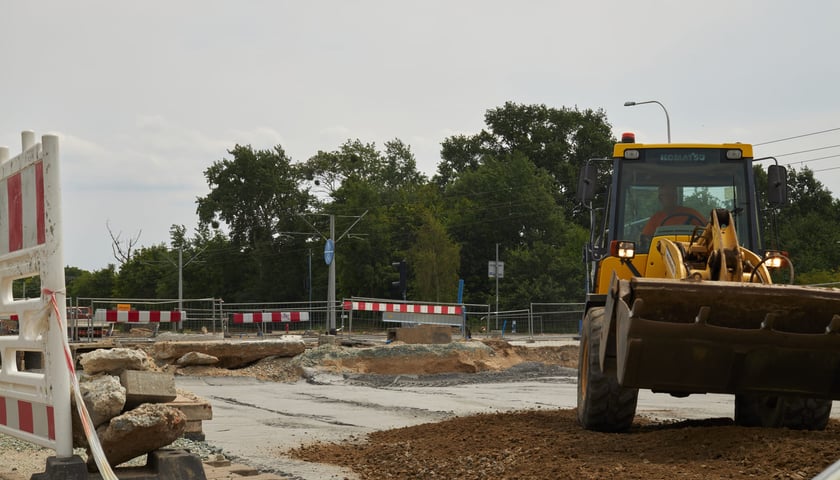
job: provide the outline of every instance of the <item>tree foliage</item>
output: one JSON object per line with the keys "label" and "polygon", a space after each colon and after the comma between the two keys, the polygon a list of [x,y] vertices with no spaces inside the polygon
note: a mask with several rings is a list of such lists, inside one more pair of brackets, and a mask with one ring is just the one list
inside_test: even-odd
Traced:
{"label": "tree foliage", "polygon": [[417,226],[415,240],[407,253],[408,264],[412,266],[411,297],[432,302],[455,302],[457,298],[458,273],[460,264],[460,246],[449,236],[443,223],[429,211],[424,211],[422,216],[421,223]]}
{"label": "tree foliage", "polygon": [[114,264],[109,264],[105,268],[91,272],[69,267],[65,269],[66,274],[65,278],[67,285],[67,296],[71,298],[85,297],[88,298],[107,298],[115,295],[114,290],[117,276],[117,272]]}
{"label": "tree foliage", "polygon": [[539,169],[548,173],[553,180],[558,206],[564,214],[572,215],[576,204],[575,196],[580,169],[589,159],[608,155],[614,142],[604,110],[580,110],[576,108],[551,108],[544,105],[527,105],[507,102],[504,106],[488,110],[484,117],[488,128],[472,136],[459,135],[444,140],[436,180],[441,185],[451,184],[464,173],[475,170],[488,158],[500,158],[515,153],[525,156]]}
{"label": "tree foliage", "polygon": [[217,161],[204,172],[210,191],[206,196],[197,199],[197,211],[201,228],[205,229],[224,223],[231,243],[227,251],[227,267],[223,273],[238,281],[239,288],[227,290],[230,298],[242,301],[256,301],[300,296],[304,287],[303,280],[307,266],[302,260],[302,252],[306,251],[306,238],[298,235],[306,226],[300,215],[306,212],[313,200],[305,184],[300,166],[294,165],[280,145],[271,150],[255,150],[250,146],[236,145],[229,153],[234,158]]}
{"label": "tree foliage", "polygon": [[[826,273],[837,269],[840,264],[840,250],[837,245],[840,238],[840,203],[814,176],[810,169],[806,168],[800,171],[790,170],[788,174],[788,192],[789,204],[780,211],[777,218],[781,249],[788,251],[795,267],[800,276],[798,283],[807,283],[807,272],[824,272],[814,283],[822,283],[826,278]],[[840,281],[840,277],[834,274],[835,281]]]}

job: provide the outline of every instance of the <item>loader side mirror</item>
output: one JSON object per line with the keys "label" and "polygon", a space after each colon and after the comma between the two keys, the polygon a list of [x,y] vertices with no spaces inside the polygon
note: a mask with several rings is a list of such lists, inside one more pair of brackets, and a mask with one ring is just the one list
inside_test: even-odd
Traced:
{"label": "loader side mirror", "polygon": [[771,206],[777,207],[787,204],[786,167],[778,165],[772,165],[768,167],[768,201]]}
{"label": "loader side mirror", "polygon": [[583,168],[580,175],[577,193],[577,200],[583,203],[588,203],[594,198],[597,186],[597,169],[590,163],[586,163]]}

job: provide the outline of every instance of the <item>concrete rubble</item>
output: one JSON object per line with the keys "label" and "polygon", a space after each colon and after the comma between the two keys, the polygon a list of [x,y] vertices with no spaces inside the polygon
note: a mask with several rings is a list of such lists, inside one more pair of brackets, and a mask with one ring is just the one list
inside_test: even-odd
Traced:
{"label": "concrete rubble", "polygon": [[99,349],[80,355],[79,360],[84,372],[89,375],[94,375],[98,373],[107,372],[118,376],[122,371],[127,370],[147,371],[156,369],[154,362],[147,354],[142,351],[125,348],[114,348],[112,349]]}
{"label": "concrete rubble", "polygon": [[[80,374],[80,390],[109,463],[113,466],[169,445],[186,432],[188,425],[192,422],[191,429],[201,431],[200,420],[212,418],[209,404],[197,398],[187,398],[179,397],[172,374],[159,371],[154,361],[143,351],[123,348],[97,350],[80,355],[79,362],[84,371]],[[89,448],[78,415],[74,410],[73,421],[74,447]],[[88,470],[96,470],[90,452],[88,456]],[[201,418],[189,418],[190,413]]]}
{"label": "concrete rubble", "polygon": [[145,403],[165,403],[173,401],[177,396],[175,389],[174,376],[169,374],[159,372],[147,371],[125,370],[119,376],[120,384],[125,387],[126,395],[126,408],[133,408]]}
{"label": "concrete rubble", "polygon": [[[170,444],[182,435],[186,427],[186,416],[180,410],[165,405],[147,403],[111,419],[107,425],[97,429],[106,456],[110,464],[117,465],[143,454],[148,453]],[[89,455],[88,467],[94,466],[93,460]]]}
{"label": "concrete rubble", "polygon": [[180,357],[175,363],[179,366],[195,366],[214,365],[219,363],[219,359],[217,357],[199,352],[191,351]]}
{"label": "concrete rubble", "polygon": [[387,340],[390,342],[403,342],[409,344],[447,344],[452,342],[452,327],[445,325],[421,325],[413,327],[405,327],[389,328],[387,334]]}
{"label": "concrete rubble", "polygon": [[213,366],[230,369],[244,367],[264,358],[273,356],[282,357],[293,357],[305,351],[306,346],[302,338],[297,336],[290,336],[278,339],[251,341],[239,341],[223,340],[194,342],[184,341],[165,341],[143,346],[156,362],[163,364],[173,364],[186,355],[193,352],[211,356],[219,360]]}
{"label": "concrete rubble", "polygon": [[86,377],[80,384],[81,393],[86,404],[95,428],[103,423],[118,415],[123,411],[126,401],[126,389],[120,383],[119,378],[109,375],[99,375],[101,376]]}

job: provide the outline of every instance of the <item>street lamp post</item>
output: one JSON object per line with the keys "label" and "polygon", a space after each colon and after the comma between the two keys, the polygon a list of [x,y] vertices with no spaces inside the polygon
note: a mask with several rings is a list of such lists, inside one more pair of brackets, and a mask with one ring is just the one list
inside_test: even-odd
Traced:
{"label": "street lamp post", "polygon": [[663,110],[665,114],[666,118],[667,132],[667,137],[668,143],[671,143],[670,121],[668,112],[664,105],[658,101],[654,100],[647,101],[638,102],[630,101],[624,102],[624,106],[634,106],[638,105],[654,103],[659,105]]}

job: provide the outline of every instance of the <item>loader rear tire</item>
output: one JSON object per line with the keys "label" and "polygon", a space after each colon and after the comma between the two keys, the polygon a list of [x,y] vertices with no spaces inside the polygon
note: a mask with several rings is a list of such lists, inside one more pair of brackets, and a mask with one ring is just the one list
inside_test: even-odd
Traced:
{"label": "loader rear tire", "polygon": [[829,419],[832,404],[832,400],[798,396],[784,396],[749,394],[738,394],[735,398],[735,422],[739,425],[751,427],[784,428],[803,430],[824,430]]}
{"label": "loader rear tire", "polygon": [[601,368],[599,357],[601,331],[604,325],[604,307],[594,307],[588,311],[583,321],[579,356],[577,409],[579,422],[585,429],[606,432],[625,431],[631,427],[635,413],[638,396],[638,389],[621,387],[615,375],[611,373],[604,373]]}

